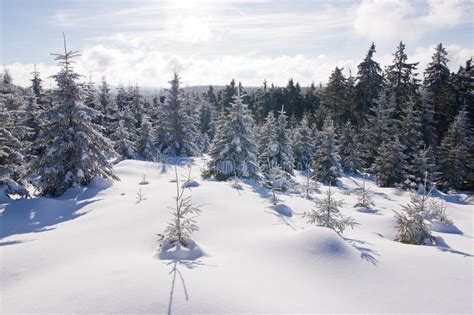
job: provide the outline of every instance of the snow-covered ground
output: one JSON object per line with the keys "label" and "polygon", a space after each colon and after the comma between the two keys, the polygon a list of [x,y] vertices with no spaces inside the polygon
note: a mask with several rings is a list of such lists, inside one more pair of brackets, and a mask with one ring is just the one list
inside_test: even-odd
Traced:
{"label": "snow-covered ground", "polygon": [[[196,204],[204,204],[198,222],[201,229],[192,236],[206,255],[191,261],[160,260],[157,256],[157,236],[166,226],[176,187],[172,181],[174,174],[172,167],[156,163],[126,160],[116,165],[115,170],[121,180],[112,184],[98,180],[85,189],[73,188],[59,199],[37,198],[12,201],[2,200],[0,253],[1,265],[1,313],[89,313],[93,312],[122,313],[156,313],[291,312],[382,312],[473,313],[473,243],[473,206],[465,203],[462,195],[445,196],[448,214],[458,228],[433,234],[438,238],[436,246],[414,246],[395,242],[395,220],[392,210],[398,210],[409,201],[409,193],[398,196],[392,188],[377,188],[371,180],[365,184],[375,191],[376,213],[362,213],[353,208],[357,198],[353,191],[362,185],[362,177],[343,177],[343,188],[334,188],[337,197],[344,200],[343,213],[356,219],[361,225],[353,230],[347,229],[343,239],[331,230],[308,225],[299,214],[312,208],[314,203],[296,194],[279,194],[280,204],[275,210],[269,202],[269,192],[250,181],[243,181],[239,190],[233,183],[201,180],[199,175],[203,160],[197,159],[192,169],[193,177],[199,184],[186,189]],[[187,176],[188,168],[181,166],[178,170],[183,177]],[[145,199],[137,204],[137,193],[140,189]],[[148,184],[139,185],[145,172]]]}

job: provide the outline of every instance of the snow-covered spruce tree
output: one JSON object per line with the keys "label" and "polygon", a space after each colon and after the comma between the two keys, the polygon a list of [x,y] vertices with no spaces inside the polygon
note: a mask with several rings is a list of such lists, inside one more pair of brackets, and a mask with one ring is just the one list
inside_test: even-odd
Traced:
{"label": "snow-covered spruce tree", "polygon": [[99,125],[104,126],[104,112],[101,110],[103,109],[98,98],[98,97],[94,82],[92,82],[90,78],[88,83],[84,85],[84,93],[85,95],[84,100],[84,104],[89,107],[95,110],[97,114],[95,115],[94,119],[94,123]]}
{"label": "snow-covered spruce tree", "polygon": [[394,114],[395,118],[400,119],[402,112],[410,99],[418,90],[418,80],[416,79],[417,73],[415,73],[418,63],[408,63],[408,59],[403,42],[400,42],[394,54],[393,64],[387,66],[385,71],[386,83],[391,95],[394,97],[395,105],[395,110]]}
{"label": "snow-covered spruce tree", "polygon": [[16,136],[14,130],[15,129],[5,108],[2,101],[0,104],[0,121],[3,121],[0,125],[0,190],[4,190],[7,196],[17,194],[25,196],[29,194],[22,184],[22,181],[25,174],[24,165],[24,158],[21,153],[22,145],[20,141]]}
{"label": "snow-covered spruce tree", "polygon": [[430,190],[433,186],[435,170],[435,166],[433,162],[434,159],[431,147],[419,149],[417,153],[412,155],[411,159],[407,165],[407,176],[403,186],[403,188],[408,189],[417,190],[423,183],[425,181],[424,185]]}
{"label": "snow-covered spruce tree", "polygon": [[225,180],[230,177],[258,178],[259,169],[257,159],[257,147],[254,138],[254,133],[253,120],[246,106],[243,102],[239,91],[234,98],[232,105],[226,118],[221,121],[210,149],[210,154],[211,158],[206,169],[203,174],[204,178],[212,176],[218,180]]}
{"label": "snow-covered spruce tree", "polygon": [[361,171],[363,167],[364,163],[361,157],[361,153],[362,151],[358,136],[355,131],[350,121],[347,121],[345,125],[341,127],[340,135],[338,140],[339,148],[339,154],[341,158],[341,163],[342,169],[346,172],[355,173]]}
{"label": "snow-covered spruce tree", "polygon": [[69,188],[76,185],[86,185],[96,176],[107,178],[118,178],[113,174],[112,166],[107,159],[107,154],[113,150],[111,142],[102,135],[102,128],[92,122],[98,113],[84,104],[82,86],[78,83],[79,75],[72,69],[73,58],[79,56],[78,52],[67,51],[65,38],[64,41],[64,54],[55,54],[61,68],[58,74],[53,76],[57,84],[57,88],[54,92],[54,99],[53,106],[45,113],[48,120],[44,126],[34,146],[45,148],[45,152],[34,161],[31,172],[39,176],[37,185],[43,195],[49,194],[55,196],[59,196]]}
{"label": "snow-covered spruce tree", "polygon": [[136,146],[138,155],[145,160],[151,161],[155,161],[158,157],[158,151],[155,145],[154,141],[155,137],[153,128],[148,118],[144,116],[140,131],[138,137],[137,144]]}
{"label": "snow-covered spruce tree", "polygon": [[285,172],[282,170],[280,166],[272,162],[268,161],[268,165],[270,165],[268,172],[265,176],[265,180],[264,184],[270,190],[272,194],[272,198],[271,198],[273,205],[276,205],[278,200],[277,201],[276,192],[286,189],[286,181],[287,181]]}
{"label": "snow-covered spruce tree", "polygon": [[199,129],[199,110],[198,112],[199,99],[194,95],[188,91],[184,94],[184,98],[183,107],[185,116],[187,119],[187,125],[184,126],[183,131],[188,134],[190,139],[194,139],[193,143],[198,150],[193,155],[199,155],[203,152],[207,151],[209,147],[208,138],[201,133]]}
{"label": "snow-covered spruce tree", "polygon": [[[401,186],[406,189],[416,189],[419,184],[423,183],[424,171],[422,173],[418,173],[420,166],[420,162],[423,162],[419,159],[420,151],[424,148],[423,137],[421,130],[421,114],[415,107],[413,100],[410,100],[405,108],[403,117],[401,123],[401,142],[404,147],[404,152],[406,160],[406,172],[407,177]],[[427,156],[421,157],[426,158]]]}
{"label": "snow-covered spruce tree", "polygon": [[440,140],[444,137],[447,128],[454,118],[458,109],[456,105],[456,92],[454,88],[451,74],[447,64],[449,61],[448,56],[448,52],[440,42],[435,48],[435,51],[432,57],[432,61],[427,65],[424,74],[423,86],[434,113],[433,119],[434,123],[435,134],[434,138]]}
{"label": "snow-covered spruce tree", "polygon": [[402,183],[406,177],[406,157],[404,153],[404,148],[396,135],[393,139],[389,139],[380,146],[376,160],[372,166],[371,171],[375,176],[377,185],[384,187],[390,187]]}
{"label": "snow-covered spruce tree", "polygon": [[135,142],[135,135],[131,134],[124,124],[124,120],[119,120],[116,124],[115,130],[112,139],[114,142],[114,146],[115,150],[119,156],[123,159],[135,159],[137,156]]}
{"label": "snow-covered spruce tree", "polygon": [[292,140],[292,145],[293,153],[295,161],[295,169],[305,171],[309,170],[312,158],[315,151],[315,145],[314,141],[312,137],[312,132],[309,124],[307,115],[304,115],[298,126],[293,129]]}
{"label": "snow-covered spruce tree", "polygon": [[458,114],[449,128],[441,144],[440,154],[438,159],[439,171],[439,175],[437,183],[444,189],[465,189],[468,183],[469,177],[474,174],[472,167],[474,166],[472,162],[474,158],[473,149],[474,151],[474,141],[467,116],[467,112],[464,107]]}
{"label": "snow-covered spruce tree", "polygon": [[321,199],[317,198],[315,201],[315,209],[303,213],[303,217],[307,219],[309,224],[315,224],[332,229],[341,235],[348,226],[352,228],[357,224],[355,220],[350,217],[346,217],[342,215],[339,208],[342,206],[342,201],[334,199],[334,195],[330,188],[325,192],[325,197]]}
{"label": "snow-covered spruce tree", "polygon": [[410,203],[402,207],[404,211],[401,213],[395,212],[395,216],[397,220],[397,235],[395,240],[403,243],[420,245],[425,244],[433,244],[434,237],[431,234],[431,225],[425,218],[430,213],[429,206],[430,192],[423,190],[422,194],[414,193],[411,194],[411,199]]}
{"label": "snow-covered spruce tree", "polygon": [[114,132],[114,127],[116,126],[118,118],[118,108],[114,98],[110,92],[110,88],[104,76],[102,79],[102,84],[100,88],[99,99],[101,110],[104,116],[103,117],[102,123],[105,129],[106,135],[110,137]]}
{"label": "snow-covered spruce tree", "polygon": [[176,166],[175,168],[176,196],[174,197],[175,205],[169,209],[171,209],[172,220],[168,224],[163,234],[159,234],[160,249],[167,242],[169,245],[174,246],[179,250],[181,246],[188,247],[190,239],[192,233],[199,230],[199,228],[196,223],[195,219],[201,212],[200,208],[192,203],[191,196],[186,196],[184,195],[186,188],[180,184]]}
{"label": "snow-covered spruce tree", "polygon": [[358,125],[359,127],[366,124],[367,114],[369,113],[370,109],[374,107],[379,94],[383,87],[384,81],[381,68],[378,62],[373,59],[373,54],[376,52],[374,43],[373,42],[365,58],[358,66],[357,79],[357,83],[355,87],[356,93],[356,101],[357,105],[356,109],[356,113],[359,113]]}
{"label": "snow-covered spruce tree", "polygon": [[379,95],[367,118],[369,122],[363,127],[362,134],[363,156],[366,168],[372,166],[378,153],[378,151],[384,140],[386,140],[391,136],[398,133],[399,129],[399,120],[394,119],[395,107],[395,98],[391,95],[387,89],[383,89]]}
{"label": "snow-covered spruce tree", "polygon": [[[194,104],[190,104],[185,99],[183,90],[180,87],[180,79],[178,73],[175,72],[172,80],[170,81],[171,87],[167,92],[165,102],[162,109],[163,119],[162,123],[165,134],[158,137],[159,142],[158,144],[160,151],[165,154],[178,156],[180,155],[195,156],[200,154],[199,149],[196,144],[196,140],[198,136],[197,128],[198,124],[197,118],[195,112]],[[189,115],[190,111],[194,114]]]}
{"label": "snow-covered spruce tree", "polygon": [[293,172],[293,153],[290,144],[290,135],[287,126],[287,118],[282,108],[279,116],[277,120],[273,119],[273,114],[269,113],[263,128],[262,136],[259,141],[260,147],[260,162],[261,170],[265,178],[268,180],[270,175],[270,169],[274,166],[279,166],[284,173],[285,181],[281,189],[284,190],[288,189],[290,184],[290,177]]}
{"label": "snow-covered spruce tree", "polygon": [[341,174],[341,167],[339,162],[340,158],[338,154],[338,150],[333,123],[332,119],[326,119],[324,127],[320,134],[320,142],[313,160],[312,167],[312,175],[317,180],[325,184],[332,185],[336,185]]}
{"label": "snow-covered spruce tree", "polygon": [[129,98],[129,102],[130,108],[134,114],[135,124],[135,128],[140,128],[142,124],[143,118],[145,114],[145,101],[140,93],[139,88],[136,84],[135,86],[130,86],[128,89]]}
{"label": "snow-covered spruce tree", "polygon": [[376,205],[375,204],[373,200],[373,196],[374,192],[369,188],[367,188],[364,180],[363,185],[361,191],[360,190],[358,199],[357,203],[353,206],[356,208],[361,208],[369,210]]}

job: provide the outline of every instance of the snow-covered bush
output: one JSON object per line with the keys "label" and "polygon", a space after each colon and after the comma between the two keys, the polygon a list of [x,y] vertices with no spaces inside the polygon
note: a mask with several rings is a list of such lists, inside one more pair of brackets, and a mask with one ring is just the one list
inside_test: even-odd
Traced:
{"label": "snow-covered bush", "polygon": [[353,228],[354,226],[358,224],[354,219],[350,217],[346,217],[342,215],[339,208],[342,206],[342,201],[334,200],[333,194],[330,188],[325,193],[326,197],[321,199],[317,198],[315,201],[316,206],[315,209],[303,213],[303,217],[307,219],[308,223],[315,224],[332,229],[341,235],[347,227]]}
{"label": "snow-covered bush", "polygon": [[370,209],[375,206],[375,204],[373,200],[373,196],[374,192],[369,188],[367,188],[364,180],[363,185],[361,191],[360,190],[358,199],[357,203],[353,206],[356,208],[361,208],[369,210]]}
{"label": "snow-covered bush", "polygon": [[163,234],[158,234],[159,238],[160,248],[164,243],[171,244],[179,249],[182,246],[187,247],[191,234],[199,229],[196,223],[195,218],[200,215],[200,207],[192,203],[191,196],[184,196],[185,188],[180,186],[177,169],[175,166],[176,197],[174,197],[175,203],[174,207],[170,207],[172,218],[165,230]]}

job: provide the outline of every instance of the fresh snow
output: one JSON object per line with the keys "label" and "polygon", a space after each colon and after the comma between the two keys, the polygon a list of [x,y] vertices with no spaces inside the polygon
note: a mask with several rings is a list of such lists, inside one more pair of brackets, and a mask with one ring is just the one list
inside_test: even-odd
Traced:
{"label": "fresh snow", "polygon": [[[400,211],[402,205],[409,202],[409,194],[398,195],[393,188],[378,188],[370,178],[343,176],[340,188],[330,188],[338,200],[343,200],[342,215],[353,217],[360,225],[353,230],[347,229],[342,237],[329,229],[308,225],[300,215],[314,206],[315,202],[296,193],[278,194],[278,206],[271,205],[271,192],[251,180],[220,182],[200,179],[200,170],[206,163],[205,157],[194,160],[191,177],[200,184],[187,186],[186,193],[196,205],[202,205],[202,214],[197,219],[200,230],[194,233],[190,248],[177,250],[166,247],[158,253],[158,233],[162,233],[171,217],[170,212],[176,190],[173,165],[129,160],[121,161],[113,168],[121,180],[113,183],[96,180],[86,188],[71,188],[60,198],[0,199],[1,313],[155,313],[292,312],[320,312],[375,313],[386,312],[473,313],[473,206],[464,202],[465,195],[446,195],[436,192],[436,198],[444,196],[448,214],[456,226],[447,229],[435,223],[436,246],[405,245],[394,241],[396,230],[393,210]],[[375,213],[364,213],[354,207],[364,180],[366,187],[374,191]],[[189,167],[178,167],[183,184],[188,177]],[[322,197],[328,186],[321,185],[311,197]],[[137,204],[136,196],[139,189],[146,198]],[[304,184],[305,178],[296,172],[296,180]],[[144,173],[149,185],[139,185]]]}

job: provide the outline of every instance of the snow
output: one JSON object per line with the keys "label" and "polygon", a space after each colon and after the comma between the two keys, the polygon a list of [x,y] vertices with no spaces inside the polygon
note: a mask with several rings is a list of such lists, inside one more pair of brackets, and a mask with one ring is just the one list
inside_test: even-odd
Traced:
{"label": "snow", "polygon": [[[370,178],[343,176],[340,187],[331,188],[337,199],[344,201],[341,211],[343,215],[352,217],[361,225],[353,230],[347,229],[342,237],[329,229],[308,225],[299,215],[313,207],[313,202],[295,193],[278,193],[278,206],[270,206],[270,192],[251,180],[235,181],[223,182],[200,180],[200,170],[206,162],[204,157],[195,160],[191,175],[200,185],[185,189],[196,205],[203,205],[201,216],[196,219],[201,230],[194,233],[192,246],[185,249],[158,252],[157,233],[162,233],[168,222],[176,188],[172,165],[131,160],[124,160],[114,167],[121,180],[114,183],[96,180],[86,188],[73,187],[60,198],[38,198],[14,200],[0,199],[1,247],[1,313],[160,313],[169,312],[181,314],[239,312],[264,313],[334,312],[361,313],[399,312],[448,313],[473,313],[473,206],[463,201],[466,196],[435,194],[446,201],[448,215],[454,223],[456,230],[438,228],[432,233],[437,237],[436,246],[406,245],[393,241],[396,234],[394,212],[409,201],[409,194],[396,195],[394,188],[378,188]],[[354,193],[344,194],[361,189],[364,179],[366,187],[374,190],[375,213],[364,213],[353,207],[359,197]],[[189,167],[178,166],[180,178],[188,178]],[[137,205],[135,197],[139,187],[147,198]],[[321,197],[327,187],[323,185],[311,197]],[[144,173],[149,184],[139,186]],[[297,182],[305,181],[300,173],[296,172]]]}

